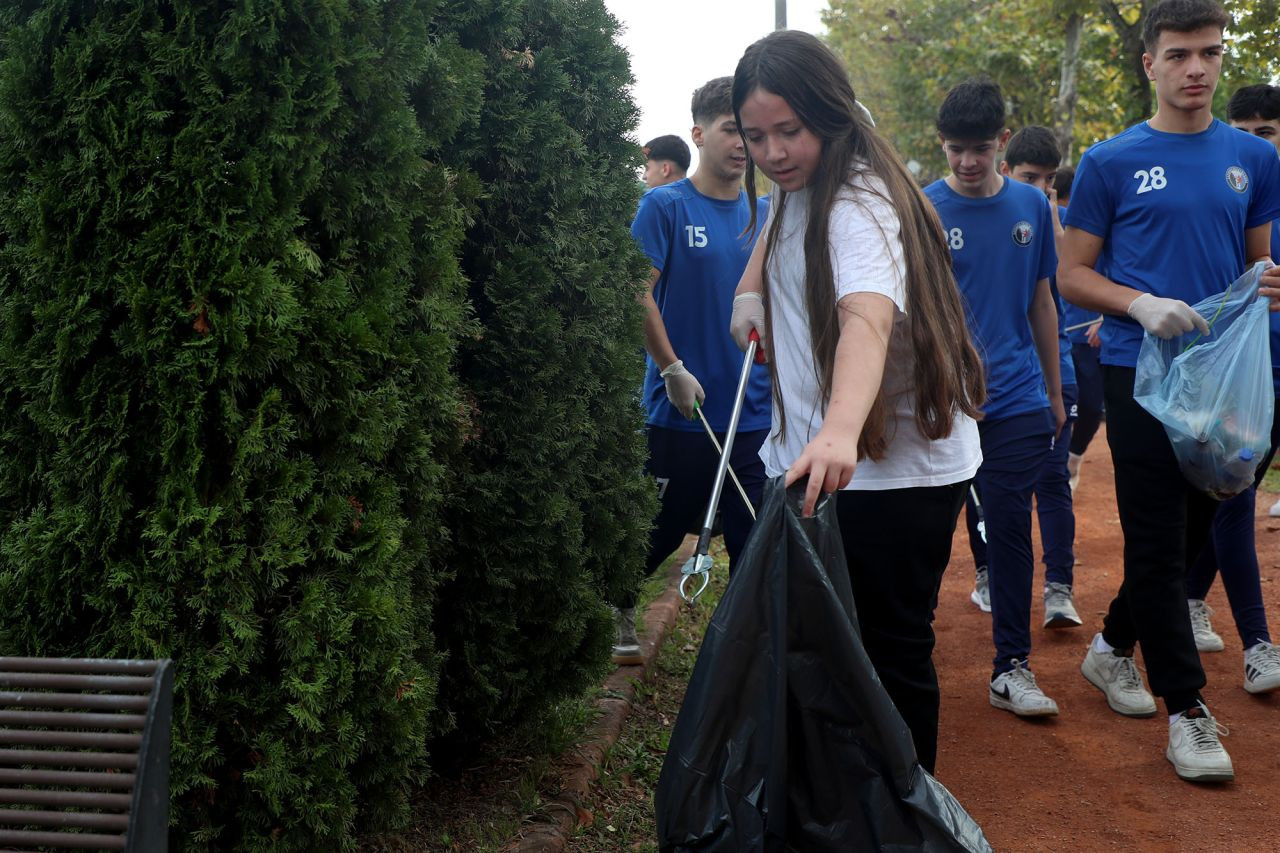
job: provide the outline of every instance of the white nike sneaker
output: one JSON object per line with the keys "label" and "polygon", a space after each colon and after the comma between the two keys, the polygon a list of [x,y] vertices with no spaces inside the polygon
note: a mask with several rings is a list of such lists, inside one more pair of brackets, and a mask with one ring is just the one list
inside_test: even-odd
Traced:
{"label": "white nike sneaker", "polygon": [[1025,661],[1013,660],[1014,668],[997,676],[989,685],[989,701],[992,706],[1025,717],[1054,716],[1060,713],[1056,702],[1047,696],[1037,684],[1033,673],[1027,668]]}
{"label": "white nike sneaker", "polygon": [[1103,692],[1111,709],[1122,715],[1134,717],[1149,717],[1155,715],[1157,707],[1152,695],[1146,690],[1132,654],[1122,655],[1112,652],[1097,652],[1091,644],[1081,665],[1081,672],[1088,681]]}
{"label": "white nike sneaker", "polygon": [[1166,757],[1174,766],[1175,771],[1181,779],[1200,782],[1231,781],[1235,778],[1232,762],[1222,745],[1219,738],[1228,734],[1227,729],[1219,725],[1202,702],[1178,715],[1170,725]]}
{"label": "white nike sneaker", "polygon": [[1224,643],[1221,637],[1213,630],[1210,618],[1214,611],[1203,600],[1193,599],[1188,599],[1188,606],[1191,624],[1197,650],[1201,652],[1218,652],[1224,650]]}

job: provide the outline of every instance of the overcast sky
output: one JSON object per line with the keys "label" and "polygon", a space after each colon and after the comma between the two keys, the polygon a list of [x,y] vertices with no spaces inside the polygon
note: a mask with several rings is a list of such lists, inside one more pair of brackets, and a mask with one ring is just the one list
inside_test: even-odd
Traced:
{"label": "overcast sky", "polygon": [[[697,155],[690,137],[691,119],[689,107],[693,90],[713,77],[731,75],[745,48],[774,29],[775,0],[605,0],[605,5],[622,24],[621,44],[629,52],[635,84],[632,94],[641,112],[636,135],[641,144],[659,135],[677,134],[689,144],[696,164]],[[824,33],[819,13],[828,7],[827,0],[787,0],[787,28],[818,34]]]}

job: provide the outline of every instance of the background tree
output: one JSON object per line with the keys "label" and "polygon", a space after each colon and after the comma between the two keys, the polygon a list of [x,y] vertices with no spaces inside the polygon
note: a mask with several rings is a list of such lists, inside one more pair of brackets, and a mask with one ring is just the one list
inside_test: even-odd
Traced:
{"label": "background tree", "polygon": [[[1151,115],[1151,87],[1142,68],[1141,20],[1154,0],[974,0],[833,0],[827,18],[830,44],[846,57],[856,90],[904,156],[921,162],[923,180],[944,176],[946,169],[933,127],[934,113],[948,89],[970,75],[985,74],[1000,84],[1008,102],[1011,127],[1042,123],[1055,129],[1061,143],[1070,140],[1068,162],[1087,146]],[[1224,4],[1233,22],[1227,33],[1229,53],[1215,104],[1219,109],[1238,85],[1275,79],[1280,72],[1280,54],[1274,49],[1280,36],[1280,11],[1275,0],[1241,0]]]}

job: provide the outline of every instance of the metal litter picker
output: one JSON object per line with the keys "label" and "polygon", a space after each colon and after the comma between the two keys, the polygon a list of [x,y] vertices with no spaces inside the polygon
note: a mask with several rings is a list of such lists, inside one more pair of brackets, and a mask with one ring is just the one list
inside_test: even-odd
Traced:
{"label": "metal litter picker", "polygon": [[[764,363],[763,353],[759,349],[759,335],[754,329],[750,335],[744,358],[730,419],[719,461],[707,510],[694,554],[683,566],[679,592],[681,596],[688,604],[693,605],[709,584],[709,577],[713,562],[708,553],[715,517],[729,467],[729,463],[753,363]],[[735,482],[754,519],[754,509],[735,476]],[[701,575],[698,587],[691,593],[686,589],[694,575]],[[703,420],[714,443],[714,435]],[[698,417],[703,417],[698,409]]]}

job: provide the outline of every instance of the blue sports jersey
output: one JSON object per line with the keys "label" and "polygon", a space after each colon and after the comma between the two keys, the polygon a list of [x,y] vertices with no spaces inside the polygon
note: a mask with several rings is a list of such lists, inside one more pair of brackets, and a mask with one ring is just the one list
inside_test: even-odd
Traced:
{"label": "blue sports jersey", "polygon": [[[1224,289],[1245,271],[1244,231],[1280,217],[1280,161],[1272,144],[1214,119],[1208,130],[1193,135],[1158,132],[1144,122],[1090,148],[1082,157],[1075,177],[1067,224],[1104,239],[1099,270],[1115,283],[1193,304]],[[1127,317],[1109,316],[1101,329],[1101,363],[1134,368],[1143,334],[1142,326]]]}
{"label": "blue sports jersey", "polygon": [[[702,195],[688,178],[653,189],[643,195],[630,231],[660,274],[653,293],[675,353],[699,382],[707,395],[701,409],[710,426],[718,432],[727,431],[744,356],[728,333],[734,295],[757,236],[762,233],[768,205],[766,199],[758,199],[756,234],[743,235],[751,217],[745,191],[735,200],[715,200]],[[686,431],[702,431],[700,422],[687,419],[669,402],[657,363],[648,357],[644,389],[647,424]],[[767,366],[755,365],[752,372],[738,427],[741,432],[771,428],[771,392]]]}
{"label": "blue sports jersey", "polygon": [[1049,205],[1042,191],[1006,178],[1000,192],[988,198],[976,199],[958,194],[940,179],[924,189],[941,218],[951,251],[957,284],[965,299],[970,329],[986,370],[988,399],[983,411],[988,421],[1048,408],[1048,399],[1028,317],[1038,281],[1053,276],[1057,263]]}

